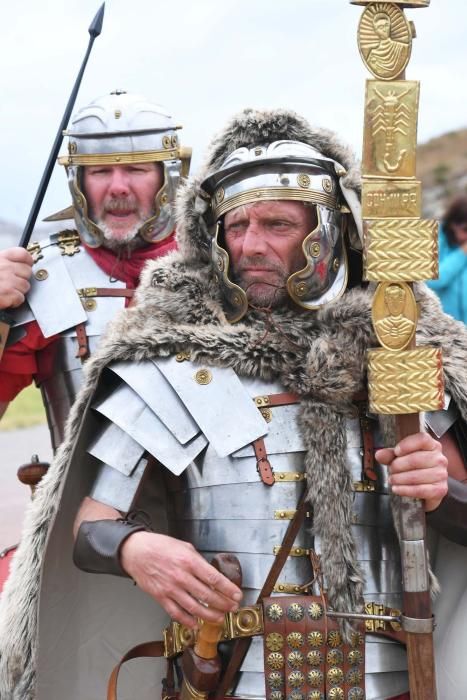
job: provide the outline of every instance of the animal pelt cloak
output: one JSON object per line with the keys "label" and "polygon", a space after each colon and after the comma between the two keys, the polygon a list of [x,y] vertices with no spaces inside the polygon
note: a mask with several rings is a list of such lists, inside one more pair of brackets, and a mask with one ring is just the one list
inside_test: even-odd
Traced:
{"label": "animal pelt cloak", "polygon": [[[352,396],[365,386],[366,350],[377,343],[372,332],[370,290],[360,287],[352,288],[339,300],[316,312],[280,310],[267,314],[255,310],[234,326],[227,323],[210,262],[210,237],[198,196],[200,181],[219,167],[228,153],[241,146],[252,146],[286,138],[304,141],[346,167],[346,186],[358,191],[359,173],[351,154],[329,131],[312,129],[303,119],[288,111],[257,112],[249,109],[236,116],[214,141],[201,173],[182,187],[178,202],[178,231],[179,251],[148,265],[144,272],[135,305],[115,319],[100,347],[87,366],[85,383],[71,412],[64,442],[26,515],[24,531],[2,599],[0,611],[0,700],[94,700],[105,696],[105,682],[114,663],[129,646],[159,636],[164,619],[155,603],[125,580],[107,576],[93,576],[73,569],[71,527],[79,502],[86,493],[92,474],[83,446],[86,427],[93,418],[90,406],[104,368],[115,360],[144,360],[189,349],[194,362],[233,368],[239,375],[280,380],[286,389],[302,395],[300,422],[306,445],[306,465],[310,500],[314,511],[314,528],[322,540],[322,557],[332,605],[344,611],[361,605],[362,577],[354,561],[354,544],[351,533],[352,479],[345,462],[345,418],[352,412]],[[435,297],[421,284],[415,290],[420,312],[417,344],[443,347],[445,384],[467,421],[467,329],[443,313]],[[87,658],[81,659],[82,645],[93,636],[99,650],[98,671],[86,669]],[[391,418],[382,422],[386,445],[395,442]],[[138,691],[138,698],[155,697],[155,686],[146,696]]]}

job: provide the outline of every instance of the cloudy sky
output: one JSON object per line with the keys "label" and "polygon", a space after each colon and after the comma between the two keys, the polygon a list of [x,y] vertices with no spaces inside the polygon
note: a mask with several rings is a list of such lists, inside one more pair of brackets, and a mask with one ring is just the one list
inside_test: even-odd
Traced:
{"label": "cloudy sky", "polygon": [[[95,44],[76,104],[81,105],[116,88],[146,94],[169,108],[178,123],[184,124],[183,142],[195,149],[194,168],[210,138],[232,113],[246,106],[293,108],[315,124],[335,129],[359,153],[361,149],[364,79],[368,77],[357,50],[356,30],[362,9],[344,0],[113,0],[107,0],[103,31]],[[22,0],[16,3],[1,3],[2,34],[0,44],[0,151],[2,156],[0,218],[24,225],[59,123],[89,39],[87,29],[100,4],[99,0]],[[406,10],[407,18],[414,21],[417,33],[406,78],[421,80],[419,141],[467,125],[466,75],[467,69],[467,46],[466,35],[467,3],[463,0],[432,0],[429,9]],[[41,212],[44,216],[70,203],[63,169],[57,165]]]}

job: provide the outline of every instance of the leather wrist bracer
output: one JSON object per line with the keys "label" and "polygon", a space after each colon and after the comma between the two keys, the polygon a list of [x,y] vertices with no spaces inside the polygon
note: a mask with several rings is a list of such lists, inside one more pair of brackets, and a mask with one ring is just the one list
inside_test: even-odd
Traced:
{"label": "leather wrist bracer", "polygon": [[127,520],[109,520],[87,521],[82,522],[78,531],[73,552],[73,560],[75,565],[85,572],[109,574],[130,578],[122,567],[119,556],[121,547],[126,539],[132,534],[139,531],[148,531],[148,527],[143,524]]}

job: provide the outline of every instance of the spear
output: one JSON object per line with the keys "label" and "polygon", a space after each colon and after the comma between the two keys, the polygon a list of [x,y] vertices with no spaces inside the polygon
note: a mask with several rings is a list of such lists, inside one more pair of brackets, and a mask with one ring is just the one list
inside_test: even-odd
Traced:
{"label": "spear", "polygon": [[[86,52],[63,115],[36,194],[25,226],[19,243],[20,247],[27,247],[39,213],[52,173],[63,139],[63,133],[68,124],[70,117],[95,38],[101,34],[105,7],[105,1],[96,14],[90,25],[88,30],[90,37]],[[13,320],[7,312],[0,310],[0,360],[2,355]]]}

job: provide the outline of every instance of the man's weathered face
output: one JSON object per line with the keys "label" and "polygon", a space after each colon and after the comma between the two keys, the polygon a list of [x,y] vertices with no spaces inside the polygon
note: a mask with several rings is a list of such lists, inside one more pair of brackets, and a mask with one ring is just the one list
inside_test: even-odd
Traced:
{"label": "man's weathered face", "polygon": [[145,164],[84,166],[83,185],[89,208],[89,216],[104,232],[104,236],[110,245],[126,244],[134,238],[142,224],[153,214],[154,197],[162,185],[163,179],[162,169],[158,164],[152,163]]}
{"label": "man's weathered face", "polygon": [[305,266],[305,259],[301,245],[304,239],[316,226],[316,213],[313,207],[305,207],[301,202],[283,201],[270,201],[250,204],[236,208],[226,214],[224,219],[225,243],[231,262],[233,279],[245,291],[250,302],[255,305],[265,307],[274,307],[284,302],[287,298],[286,282],[289,276]]}

